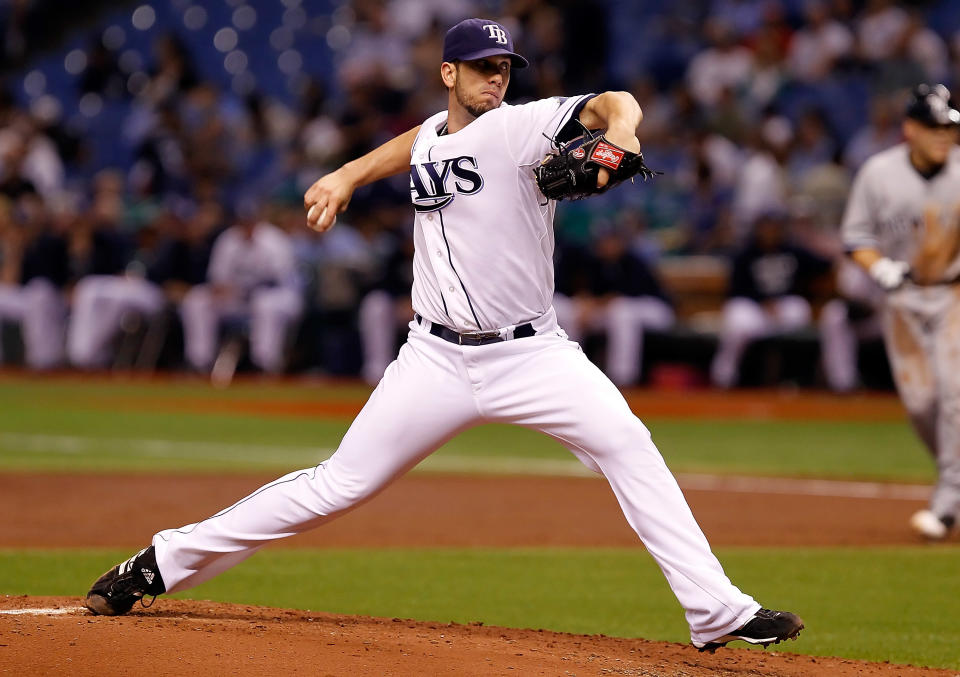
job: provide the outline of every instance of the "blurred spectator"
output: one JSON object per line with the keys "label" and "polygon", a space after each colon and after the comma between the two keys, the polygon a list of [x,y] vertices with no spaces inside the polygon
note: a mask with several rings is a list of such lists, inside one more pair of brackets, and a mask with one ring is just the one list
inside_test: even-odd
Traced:
{"label": "blurred spectator", "polygon": [[387,4],[387,11],[391,28],[410,40],[414,40],[421,37],[435,25],[449,26],[476,14],[474,3],[469,0],[390,0]]}
{"label": "blurred spectator", "polygon": [[858,56],[869,62],[877,62],[892,57],[900,44],[909,24],[909,15],[891,0],[868,0],[862,14],[857,22],[856,32]]}
{"label": "blurred spectator", "polygon": [[298,133],[297,144],[303,148],[306,161],[318,168],[329,171],[340,164],[340,159],[344,146],[343,134],[335,118],[330,114],[326,88],[320,82],[312,81],[308,87],[302,103],[302,113],[303,121]]}
{"label": "blurred spectator", "polygon": [[811,323],[811,306],[807,296],[807,286],[814,277],[829,270],[829,262],[790,242],[787,230],[788,218],[783,212],[766,212],[757,218],[750,241],[732,260],[728,298],[723,308],[718,350],[711,365],[711,379],[716,386],[729,388],[737,384],[742,356],[749,344],[758,339],[805,328]]}
{"label": "blurred spectator", "polygon": [[67,335],[67,353],[71,365],[86,369],[101,368],[109,365],[113,355],[111,342],[119,326],[120,316],[136,302],[127,300],[128,295],[135,298],[143,283],[139,276],[132,278],[128,284],[118,284],[132,259],[134,243],[123,229],[125,211],[123,178],[117,171],[102,171],[95,179],[91,205],[89,210],[79,218],[72,231],[70,244],[72,276],[74,283],[71,298],[71,311]]}
{"label": "blurred spectator", "polygon": [[806,174],[814,168],[830,161],[836,151],[836,145],[829,131],[827,121],[822,111],[817,108],[809,108],[800,115],[792,148],[790,149],[787,167],[792,183],[802,180]]}
{"label": "blurred spectator", "polygon": [[921,10],[915,8],[910,11],[909,20],[904,36],[907,58],[919,65],[923,75],[919,80],[934,82],[943,82],[949,78],[949,55],[947,45],[937,32],[927,25],[926,18]]}
{"label": "blurred spectator", "polygon": [[[445,106],[443,89],[417,85],[434,76],[444,26],[473,14],[498,13],[523,35],[535,67],[514,75],[512,102],[558,93],[561,83],[575,90],[594,91],[604,83],[633,90],[646,114],[638,133],[649,162],[668,174],[642,190],[622,190],[578,205],[560,204],[557,220],[558,248],[572,235],[583,252],[590,252],[590,223],[632,215],[649,225],[659,248],[667,252],[726,255],[742,245],[758,213],[787,207],[805,223],[804,244],[832,257],[838,205],[844,201],[850,174],[869,156],[899,141],[897,89],[916,80],[953,80],[947,47],[929,17],[944,17],[944,3],[906,5],[888,0],[711,0],[690,5],[529,0],[388,0],[355,0],[297,27],[299,7],[258,14],[255,28],[240,29],[240,43],[210,45],[212,25],[202,6],[174,3],[141,38],[156,35],[146,66],[137,62],[144,43],[119,25],[79,26],[51,62],[28,63],[0,93],[0,192],[18,204],[23,197],[55,205],[66,188],[86,193],[89,175],[107,163],[118,165],[127,187],[114,201],[96,186],[91,208],[76,216],[68,234],[75,309],[87,292],[83,276],[93,272],[127,279],[130,262],[157,286],[155,266],[174,251],[195,253],[169,231],[189,230],[192,221],[177,204],[236,204],[236,193],[250,192],[296,203],[313,180]],[[371,276],[397,277],[397,247],[382,244],[398,225],[375,224],[358,210],[374,196],[360,195],[336,230],[321,239],[302,233],[302,213],[285,224],[316,283],[309,298],[322,317],[353,331],[373,315],[387,328],[392,301],[399,319],[403,302],[395,281],[371,283]],[[28,56],[40,36],[47,0],[15,0],[0,11],[7,56]],[[86,46],[85,66],[72,78],[63,78],[64,59],[78,39]],[[250,65],[239,72],[227,67],[225,49],[242,51]],[[367,346],[373,365],[384,365],[383,349]],[[78,106],[78,94],[97,94],[97,106]],[[835,105],[840,92],[850,92],[858,105]],[[366,291],[370,306],[381,310],[358,313]],[[112,137],[108,121],[123,120]],[[167,209],[185,216],[177,226]],[[405,192],[402,179],[391,188]]]}
{"label": "blurred spectator", "polygon": [[0,16],[0,32],[3,38],[1,55],[3,64],[19,63],[26,53],[30,44],[35,42],[44,32],[45,23],[43,11],[49,9],[31,0],[10,0]]}
{"label": "blurred spectator", "polygon": [[861,342],[882,337],[880,311],[886,294],[869,276],[864,269],[845,256],[839,260],[836,285],[839,297],[830,300],[823,307],[818,321],[823,371],[828,387],[837,392],[850,392],[858,386],[858,349]]}
{"label": "blurred spectator", "polygon": [[64,185],[65,170],[55,144],[40,131],[36,122],[28,113],[16,111],[10,115],[7,128],[0,130],[0,157],[3,163],[3,182],[19,183],[27,184],[48,199],[58,196]]}
{"label": "blurred spectator", "polygon": [[787,209],[789,186],[785,164],[788,159],[790,147],[793,140],[793,127],[785,117],[771,116],[764,121],[753,135],[753,149],[743,166],[736,182],[733,200],[733,215],[735,227],[740,235],[746,232],[762,213]]}
{"label": "blurred spectator", "polygon": [[672,305],[652,269],[645,260],[632,251],[629,235],[620,227],[610,224],[596,225],[591,248],[581,262],[568,262],[554,299],[559,324],[566,330],[571,340],[581,342],[588,333],[604,332],[607,337],[605,372],[617,385],[629,385],[639,381],[641,374],[643,339],[645,330],[666,330],[674,324],[675,316]]}
{"label": "blurred spectator", "polygon": [[94,93],[106,98],[118,98],[127,96],[126,78],[119,66],[116,54],[105,46],[102,39],[97,38],[91,41],[86,53],[86,66],[78,80],[78,87],[81,94]]}
{"label": "blurred spectator", "polygon": [[347,87],[355,87],[374,82],[381,82],[391,89],[402,90],[413,89],[416,85],[411,67],[410,45],[403,35],[392,29],[388,6],[380,0],[354,0],[351,5],[355,15],[355,21],[349,46],[344,52],[338,67],[338,76]]}
{"label": "blurred spectator", "polygon": [[397,336],[398,330],[407,325],[413,316],[410,294],[413,281],[413,253],[414,249],[413,234],[408,228],[398,231],[389,231],[385,235],[384,251],[378,258],[380,263],[374,281],[360,303],[358,319],[363,349],[362,377],[370,384],[376,384],[381,379],[386,368],[396,357],[398,349]]}
{"label": "blurred spectator", "polygon": [[816,82],[828,77],[835,66],[852,53],[854,45],[854,38],[850,29],[832,16],[827,0],[808,0],[804,6],[804,15],[806,23],[795,33],[788,50],[787,61],[790,72],[795,78],[804,82]]}
{"label": "blurred spectator", "polygon": [[791,199],[791,211],[799,210],[807,213],[813,228],[820,233],[828,234],[830,239],[835,242],[834,253],[839,253],[841,249],[837,230],[844,210],[851,181],[851,172],[842,164],[839,150],[835,149],[832,157],[808,168],[796,183],[794,193]]}
{"label": "blurred spectator", "polygon": [[196,70],[189,52],[183,42],[171,32],[157,38],[152,45],[154,61],[148,72],[149,79],[142,90],[138,92],[138,96],[151,105],[163,105],[194,87],[198,81]]}
{"label": "blurred spectator", "polygon": [[39,197],[34,193],[25,193],[15,202],[6,198],[0,199],[0,322],[11,322],[20,325],[26,366],[35,369],[48,369],[62,365],[64,354],[64,335],[66,311],[63,289],[68,277],[68,257],[66,240],[63,235],[62,222],[51,217]]}
{"label": "blurred spectator", "polygon": [[749,98],[754,110],[763,110],[774,100],[787,80],[786,50],[790,41],[791,33],[786,23],[780,3],[768,2],[764,6],[764,19],[762,25],[753,36],[750,46],[754,56],[754,72],[748,90]]}
{"label": "blurred spectator", "polygon": [[225,320],[249,324],[250,357],[255,366],[269,373],[279,373],[285,368],[286,350],[289,332],[303,312],[303,295],[290,238],[284,231],[260,219],[259,208],[247,202],[239,210],[236,223],[217,237],[211,253],[206,283],[191,288],[185,295],[181,306],[186,358],[191,368],[203,372],[211,371],[217,356],[221,324]]}
{"label": "blurred spectator", "polygon": [[137,246],[121,275],[88,275],[76,284],[71,332],[71,361],[76,366],[89,369],[108,367],[115,352],[112,345],[124,326],[150,325],[160,319],[168,307],[179,304],[192,286],[203,283],[214,237],[222,227],[222,209],[215,203],[208,202],[200,206],[185,220],[173,212],[162,212],[137,232]]}
{"label": "blurred spectator", "polygon": [[737,44],[733,28],[722,19],[714,17],[707,20],[703,31],[709,46],[697,54],[690,63],[687,73],[687,81],[692,97],[700,106],[712,106],[720,100],[725,90],[729,89],[738,92],[747,86],[753,73],[753,54],[746,48]]}
{"label": "blurred spectator", "polygon": [[752,35],[760,28],[765,7],[770,4],[768,0],[714,0],[710,4],[710,19],[718,20],[729,26],[732,33],[737,38]]}
{"label": "blurred spectator", "polygon": [[11,199],[15,200],[27,193],[36,194],[37,190],[33,182],[25,176],[24,165],[27,149],[20,136],[14,132],[5,129],[5,136],[0,137],[0,158],[2,162],[0,178],[0,193]]}
{"label": "blurred spectator", "polygon": [[880,96],[873,99],[870,104],[869,121],[854,134],[846,146],[843,159],[846,167],[852,171],[856,171],[869,157],[900,142],[901,138],[900,126],[895,111],[900,107],[889,97]]}

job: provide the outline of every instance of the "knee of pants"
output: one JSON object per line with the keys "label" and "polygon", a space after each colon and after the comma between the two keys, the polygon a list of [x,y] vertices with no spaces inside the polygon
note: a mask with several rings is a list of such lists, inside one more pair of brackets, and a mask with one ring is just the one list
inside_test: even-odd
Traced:
{"label": "knee of pants", "polygon": [[770,320],[760,305],[751,299],[739,298],[730,299],[724,306],[723,311],[721,334],[725,335],[749,337],[762,334],[770,324]]}
{"label": "knee of pants", "polygon": [[800,328],[805,326],[811,322],[811,309],[809,303],[803,297],[786,297],[777,303],[777,312],[780,325],[786,328]]}
{"label": "knee of pants", "polygon": [[384,319],[392,321],[393,313],[393,299],[387,292],[380,290],[376,290],[367,294],[361,302],[359,309],[359,314],[362,321],[375,321]]}
{"label": "knee of pants", "polygon": [[846,304],[837,298],[826,303],[822,308],[819,320],[820,329],[825,330],[842,326],[847,323],[848,315]]}
{"label": "knee of pants", "polygon": [[315,479],[318,502],[316,508],[319,514],[333,514],[345,511],[373,497],[387,481],[379,481],[373,473],[363,474],[347,473],[342,471],[336,464],[333,458],[321,465]]}
{"label": "knee of pants", "polygon": [[617,421],[611,425],[605,425],[597,431],[591,442],[584,446],[585,451],[592,457],[601,462],[605,459],[609,459],[624,454],[634,455],[640,449],[654,448],[650,432],[642,422],[634,416],[630,415],[630,420]]}
{"label": "knee of pants", "polygon": [[899,394],[904,406],[911,418],[919,420],[923,420],[931,416],[937,406],[935,393],[932,388],[927,388],[900,385]]}

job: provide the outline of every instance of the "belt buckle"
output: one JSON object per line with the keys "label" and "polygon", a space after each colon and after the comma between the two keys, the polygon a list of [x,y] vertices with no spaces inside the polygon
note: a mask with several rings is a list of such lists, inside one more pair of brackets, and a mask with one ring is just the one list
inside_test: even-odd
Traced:
{"label": "belt buckle", "polygon": [[500,330],[490,330],[485,331],[463,332],[458,335],[460,344],[463,345],[464,339],[480,342],[495,338],[500,339]]}

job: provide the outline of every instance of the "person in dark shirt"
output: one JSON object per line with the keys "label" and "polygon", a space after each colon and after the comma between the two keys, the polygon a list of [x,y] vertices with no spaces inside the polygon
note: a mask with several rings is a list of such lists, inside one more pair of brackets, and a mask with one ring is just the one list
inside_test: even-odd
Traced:
{"label": "person in dark shirt", "polygon": [[15,201],[25,194],[37,194],[37,190],[32,181],[23,175],[23,167],[27,154],[27,147],[24,141],[16,138],[5,151],[2,158],[0,176],[0,194],[5,196]]}
{"label": "person in dark shirt", "polygon": [[573,341],[581,341],[585,333],[606,332],[607,348],[604,370],[613,382],[619,385],[628,385],[637,382],[641,375],[644,330],[665,330],[674,324],[675,318],[673,307],[656,276],[644,259],[631,249],[631,239],[623,229],[613,225],[600,224],[594,231],[594,238],[589,248],[579,256],[567,256],[567,263],[562,262],[558,290],[553,299],[560,323]]}
{"label": "person in dark shirt", "polygon": [[788,216],[779,212],[767,212],[757,218],[750,242],[733,257],[727,301],[723,308],[718,349],[711,367],[711,379],[716,386],[727,388],[734,386],[738,379],[742,356],[750,343],[761,338],[802,329],[811,323],[811,309],[807,288],[813,278],[830,270],[830,262],[791,242],[787,236]]}
{"label": "person in dark shirt", "polygon": [[223,227],[223,211],[217,204],[203,204],[185,219],[169,211],[162,212],[155,220],[140,230],[136,248],[121,270],[110,273],[89,275],[78,282],[74,296],[74,311],[69,334],[68,349],[71,361],[75,366],[90,369],[106,367],[114,357],[111,346],[125,316],[134,313],[148,319],[159,316],[169,304],[179,305],[190,288],[204,281],[213,240]]}
{"label": "person in dark shirt", "polygon": [[413,253],[414,247],[412,230],[398,228],[384,233],[381,238],[386,252],[381,259],[373,280],[359,305],[358,318],[363,350],[362,377],[370,384],[378,383],[387,367],[396,357],[398,352],[397,331],[408,324],[413,313],[410,292],[413,279]]}
{"label": "person in dark shirt", "polygon": [[66,240],[56,218],[50,214],[40,197],[35,193],[26,193],[15,203],[4,198],[0,203],[0,308],[0,320],[20,324],[26,366],[35,369],[47,369],[59,366],[63,362],[66,307],[63,289],[67,281],[69,268]]}

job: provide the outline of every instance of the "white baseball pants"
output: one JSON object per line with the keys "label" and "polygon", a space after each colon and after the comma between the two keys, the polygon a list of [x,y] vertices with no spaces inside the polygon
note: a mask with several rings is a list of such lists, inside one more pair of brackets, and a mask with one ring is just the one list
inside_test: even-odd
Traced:
{"label": "white baseball pants", "polygon": [[83,278],[77,283],[73,297],[73,307],[67,334],[67,351],[70,362],[75,366],[83,368],[101,368],[109,365],[112,358],[112,341],[119,331],[124,313],[135,312],[148,316],[157,315],[163,310],[166,300],[163,290],[157,285],[143,278],[120,275],[92,275]]}
{"label": "white baseball pants", "polygon": [[760,606],[732,584],[725,575],[643,423],[633,415],[619,391],[557,327],[552,312],[533,324],[539,335],[481,346],[460,346],[431,335],[413,321],[408,340],[331,457],[316,467],[295,471],[264,486],[232,506],[203,521],[154,535],[157,563],[169,593],[200,584],[245,559],[268,542],[314,528],[362,504],[462,430],[484,422],[511,423],[540,430],[561,442],[590,468],[605,474],[627,519],[661,569],[686,613],[693,641],[707,642],[743,625]]}
{"label": "white baseball pants", "polygon": [[0,284],[0,320],[7,320],[20,323],[24,350],[24,357],[26,365],[35,369],[47,369],[60,366],[64,358],[66,311],[66,303],[61,290],[48,280],[41,278],[34,278],[24,285]]}
{"label": "white baseball pants", "polygon": [[191,288],[185,296],[180,309],[184,335],[184,350],[187,361],[195,369],[205,371],[211,368],[215,360],[219,343],[220,321],[230,315],[248,315],[250,324],[250,360],[259,368],[270,373],[278,373],[284,368],[288,331],[303,313],[304,300],[300,290],[282,286],[258,288],[251,293],[249,304],[244,304],[238,300],[224,301],[216,296],[211,286],[204,284]]}
{"label": "white baseball pants", "polygon": [[811,308],[809,302],[801,296],[788,295],[774,300],[765,305],[747,297],[733,297],[724,304],[718,348],[711,365],[711,378],[714,385],[725,388],[733,387],[738,381],[742,357],[747,348],[753,341],[780,333],[802,329],[811,323]]}
{"label": "white baseball pants", "polygon": [[571,340],[580,343],[587,331],[605,331],[607,335],[606,361],[604,371],[616,385],[625,385],[635,384],[641,376],[644,330],[666,330],[675,324],[675,313],[668,303],[655,296],[619,296],[609,301],[604,308],[593,316],[592,321],[588,326],[581,326],[574,299],[558,294],[553,298],[560,324],[566,328]]}

